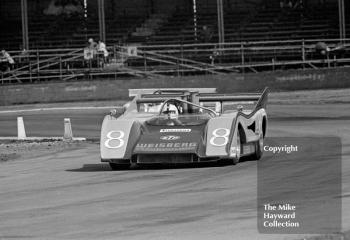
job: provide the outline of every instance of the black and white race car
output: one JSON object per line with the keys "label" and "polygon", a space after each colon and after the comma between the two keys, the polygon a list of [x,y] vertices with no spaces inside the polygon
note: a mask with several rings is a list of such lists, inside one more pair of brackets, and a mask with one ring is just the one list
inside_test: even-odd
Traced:
{"label": "black and white race car", "polygon": [[219,94],[213,89],[163,89],[155,90],[143,89],[130,92],[137,92],[132,100],[123,106],[121,110],[112,110],[110,115],[105,116],[102,126],[100,143],[101,161],[108,162],[113,170],[128,167],[132,164],[177,163],[193,163],[226,160],[236,165],[242,156],[249,156],[256,159],[260,159],[262,155],[264,138],[267,131],[267,117],[266,108],[268,93],[268,88],[259,94],[252,93],[248,94]]}

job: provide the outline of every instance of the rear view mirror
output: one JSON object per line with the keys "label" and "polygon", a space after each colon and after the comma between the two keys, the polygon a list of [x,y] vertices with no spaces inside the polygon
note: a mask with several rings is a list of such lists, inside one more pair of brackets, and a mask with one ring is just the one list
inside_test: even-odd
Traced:
{"label": "rear view mirror", "polygon": [[119,116],[125,113],[126,109],[124,106],[122,107],[121,107],[113,109],[110,110],[110,115],[113,116]]}
{"label": "rear view mirror", "polygon": [[239,112],[243,111],[243,106],[242,105],[238,105],[237,108],[237,109]]}

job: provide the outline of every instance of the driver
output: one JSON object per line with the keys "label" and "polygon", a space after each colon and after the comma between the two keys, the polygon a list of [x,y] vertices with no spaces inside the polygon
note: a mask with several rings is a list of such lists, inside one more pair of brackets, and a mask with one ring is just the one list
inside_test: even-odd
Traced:
{"label": "driver", "polygon": [[167,104],[166,108],[164,109],[162,113],[164,114],[168,114],[168,115],[170,119],[174,119],[178,118],[179,112],[178,108],[175,105],[171,104]]}

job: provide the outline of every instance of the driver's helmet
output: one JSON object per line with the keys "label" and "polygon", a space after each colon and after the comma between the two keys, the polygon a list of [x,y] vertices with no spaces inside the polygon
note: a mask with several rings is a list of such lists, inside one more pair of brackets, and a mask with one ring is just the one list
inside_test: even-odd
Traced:
{"label": "driver's helmet", "polygon": [[167,114],[171,117],[169,118],[177,118],[179,114],[178,108],[175,105],[171,104],[167,105],[169,106],[165,106],[162,113]]}

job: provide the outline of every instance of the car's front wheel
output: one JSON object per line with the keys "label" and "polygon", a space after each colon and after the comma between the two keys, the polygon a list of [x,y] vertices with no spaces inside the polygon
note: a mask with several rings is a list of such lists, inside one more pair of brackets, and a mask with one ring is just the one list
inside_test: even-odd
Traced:
{"label": "car's front wheel", "polygon": [[240,131],[237,131],[236,142],[236,155],[233,159],[232,162],[233,160],[233,165],[236,165],[238,163],[241,156],[241,142]]}

